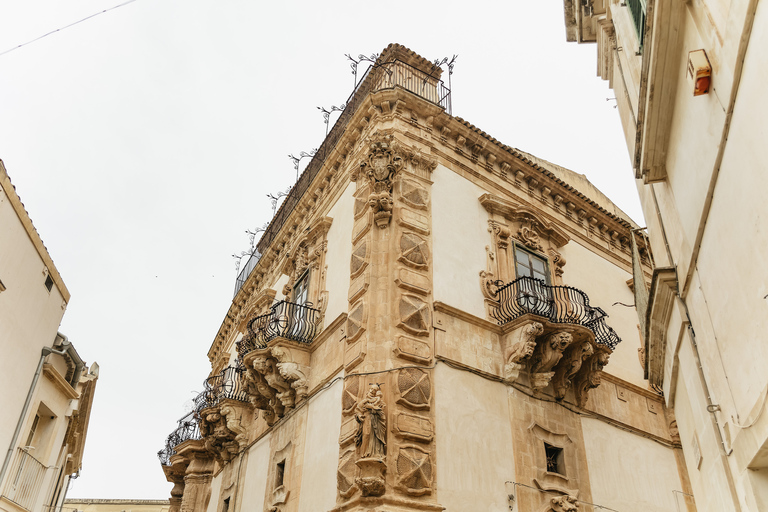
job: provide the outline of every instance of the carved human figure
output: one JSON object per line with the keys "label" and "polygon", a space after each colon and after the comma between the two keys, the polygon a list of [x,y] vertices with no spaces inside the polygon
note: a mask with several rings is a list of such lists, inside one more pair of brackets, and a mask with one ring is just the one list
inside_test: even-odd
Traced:
{"label": "carved human figure", "polygon": [[382,392],[379,384],[371,384],[367,394],[358,404],[355,411],[355,416],[358,426],[355,438],[357,453],[360,458],[369,458],[384,459],[386,452],[386,422],[385,405]]}
{"label": "carved human figure", "polygon": [[277,397],[285,408],[292,408],[294,404],[294,398],[291,387],[280,374],[276,365],[276,359],[265,356],[258,356],[253,361],[253,366],[256,371],[263,376],[267,383],[275,392]]}
{"label": "carved human figure", "polygon": [[588,391],[597,387],[601,384],[602,378],[602,370],[607,364],[609,360],[611,352],[608,348],[599,347],[595,354],[588,360],[587,368],[581,371],[574,385],[574,390],[576,395],[577,403],[580,407],[585,407],[588,396]]}
{"label": "carved human figure", "polygon": [[578,512],[578,501],[575,497],[568,495],[564,495],[556,498],[551,498],[550,503],[551,510],[555,512]]}
{"label": "carved human figure", "polygon": [[559,365],[553,380],[553,384],[555,391],[555,397],[559,400],[563,399],[574,377],[581,368],[584,362],[594,354],[594,349],[591,343],[587,340],[570,347],[566,355],[567,361]]}
{"label": "carved human figure", "polygon": [[544,344],[542,344],[541,350],[532,362],[531,373],[538,373],[549,372],[561,359],[564,351],[571,343],[573,339],[572,335],[568,332],[560,331],[552,334],[548,336]]}
{"label": "carved human figure", "polygon": [[509,382],[513,382],[518,379],[521,371],[524,368],[523,363],[529,359],[534,353],[536,346],[536,337],[542,334],[544,330],[543,325],[537,322],[533,322],[522,327],[519,336],[518,342],[513,345],[507,358],[507,361],[504,367],[504,378]]}

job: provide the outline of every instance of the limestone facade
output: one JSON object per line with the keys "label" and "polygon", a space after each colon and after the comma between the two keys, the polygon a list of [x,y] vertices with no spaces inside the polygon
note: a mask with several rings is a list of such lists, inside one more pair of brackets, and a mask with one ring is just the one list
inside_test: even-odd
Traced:
{"label": "limestone facade", "polygon": [[71,296],[12,184],[2,161],[0,163],[0,387],[3,391],[2,408],[0,415],[0,445],[3,449],[0,470],[0,510],[10,512],[38,512],[47,507],[61,506],[70,476],[80,472],[94,391],[99,371],[96,362],[88,368],[67,337],[57,331]]}
{"label": "limestone facade", "polygon": [[[506,146],[448,111],[439,69],[406,48],[390,44],[347,103],[347,108],[296,186],[297,196],[283,204],[259,245],[262,256],[236,296],[208,354],[213,369],[190,417],[182,421],[160,454],[171,491],[171,512],[221,512],[262,509],[269,512],[482,510],[553,511],[592,510],[592,503],[621,511],[674,510],[674,492],[690,493],[685,468],[678,464],[679,440],[673,436],[662,396],[650,390],[637,355],[641,345],[635,312],[612,303],[633,301],[627,281],[632,276],[631,229],[638,227],[604,196],[577,189],[584,177]],[[642,246],[645,277],[650,279],[651,269],[646,248]],[[622,437],[606,450],[607,436]]]}
{"label": "limestone facade", "polygon": [[768,345],[763,343],[768,292],[765,248],[768,242],[761,220],[768,212],[762,193],[768,183],[765,166],[768,99],[763,92],[768,58],[768,5],[757,1],[591,0],[587,2],[565,1],[565,15],[568,40],[597,43],[598,74],[608,81],[615,93],[647,225],[647,236],[653,253],[653,276],[647,287],[636,287],[646,377],[655,388],[663,391],[666,404],[674,413],[695,500],[700,510],[725,511],[768,510],[768,415],[764,414],[768,393]]}

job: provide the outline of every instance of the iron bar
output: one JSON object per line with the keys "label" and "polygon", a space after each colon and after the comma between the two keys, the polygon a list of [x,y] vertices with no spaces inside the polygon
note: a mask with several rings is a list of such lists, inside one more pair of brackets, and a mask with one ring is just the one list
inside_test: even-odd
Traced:
{"label": "iron bar", "polygon": [[47,467],[29,453],[28,449],[19,447],[14,461],[11,466],[11,470],[8,474],[8,478],[2,493],[7,498],[21,507],[27,510],[31,511],[36,503],[47,473],[50,468]]}
{"label": "iron bar", "polygon": [[311,303],[297,304],[283,300],[274,304],[268,313],[258,316],[249,321],[247,334],[237,345],[238,356],[242,359],[249,351],[266,348],[268,342],[275,338],[280,337],[307,344],[311,343],[317,332],[317,321],[319,317],[319,310],[312,307]]}
{"label": "iron bar", "polygon": [[613,350],[621,340],[612,328],[605,324],[605,319],[608,315],[601,308],[590,306],[588,296],[582,291],[569,286],[557,286],[547,285],[544,281],[525,276],[506,284],[501,281],[495,282],[498,287],[496,293],[498,305],[491,315],[502,325],[528,313],[544,317],[551,323],[568,323],[581,325],[590,329],[595,335],[596,342],[606,346]]}

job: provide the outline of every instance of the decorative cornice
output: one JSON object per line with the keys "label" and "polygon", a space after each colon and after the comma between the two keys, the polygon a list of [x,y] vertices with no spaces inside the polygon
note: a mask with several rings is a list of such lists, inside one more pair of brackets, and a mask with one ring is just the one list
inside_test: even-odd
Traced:
{"label": "decorative cornice", "polygon": [[43,373],[54,385],[63,394],[69,399],[74,399],[79,397],[78,393],[65,379],[52,364],[46,363],[43,366]]}

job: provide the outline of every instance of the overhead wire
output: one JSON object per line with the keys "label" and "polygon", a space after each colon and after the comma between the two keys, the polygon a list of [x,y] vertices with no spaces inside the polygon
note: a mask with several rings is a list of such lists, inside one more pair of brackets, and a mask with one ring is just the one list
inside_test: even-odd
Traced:
{"label": "overhead wire", "polygon": [[97,16],[134,2],[137,0],[128,0],[122,3],[88,16],[82,19],[44,34],[36,38],[13,47],[0,53],[1,56],[23,47],[40,40],[46,37],[81,23]]}

